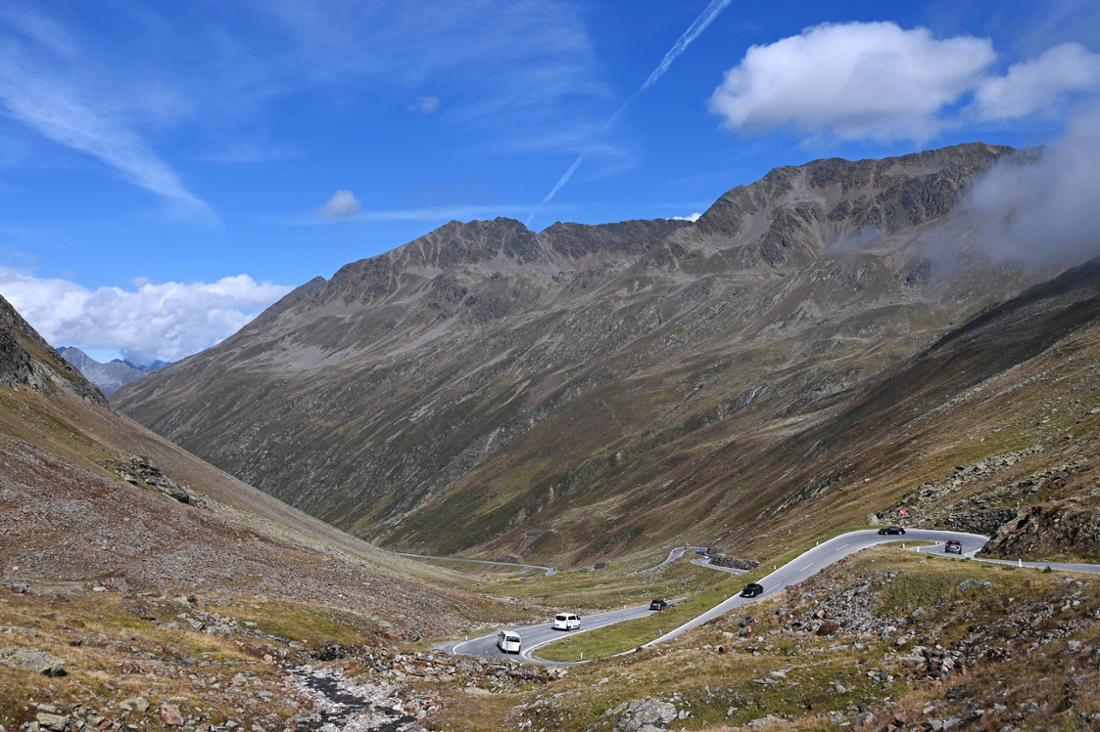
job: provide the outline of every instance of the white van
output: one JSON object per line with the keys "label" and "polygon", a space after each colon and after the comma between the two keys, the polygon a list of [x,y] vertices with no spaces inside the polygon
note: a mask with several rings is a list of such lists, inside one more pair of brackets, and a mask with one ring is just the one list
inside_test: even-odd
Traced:
{"label": "white van", "polygon": [[552,627],[556,630],[564,630],[569,631],[578,629],[580,625],[580,619],[577,615],[569,613],[557,613],[554,618]]}
{"label": "white van", "polygon": [[496,645],[501,652],[506,653],[512,653],[519,654],[521,649],[521,638],[517,633],[503,630],[498,633]]}

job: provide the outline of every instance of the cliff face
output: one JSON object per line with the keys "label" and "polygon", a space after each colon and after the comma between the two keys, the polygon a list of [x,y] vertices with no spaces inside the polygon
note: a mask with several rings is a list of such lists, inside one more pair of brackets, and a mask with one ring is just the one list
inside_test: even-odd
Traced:
{"label": "cliff face", "polygon": [[[773,171],[756,183],[726,192],[696,223],[661,220],[590,226],[558,223],[537,234],[511,219],[450,224],[384,255],[346,265],[328,281],[318,278],[300,287],[231,339],[118,391],[114,402],[140,421],[260,488],[347,530],[411,548],[550,554],[623,552],[653,536],[677,534],[730,509],[722,484],[697,470],[733,439],[756,433],[769,441],[819,422],[882,370],[909,357],[961,321],[1023,289],[1029,276],[971,251],[972,222],[956,206],[967,184],[1010,150],[976,143],[880,161],[825,160]],[[751,504],[785,501],[788,486],[763,486]]]}
{"label": "cliff face", "polygon": [[38,390],[48,391],[55,387],[67,388],[82,398],[101,404],[106,402],[99,390],[86,379],[43,340],[4,298],[0,296],[0,385],[12,387],[28,385]]}

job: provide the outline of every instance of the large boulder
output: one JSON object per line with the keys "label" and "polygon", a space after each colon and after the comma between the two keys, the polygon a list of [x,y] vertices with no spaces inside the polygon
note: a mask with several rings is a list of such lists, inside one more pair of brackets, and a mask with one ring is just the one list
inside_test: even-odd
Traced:
{"label": "large boulder", "polygon": [[615,732],[657,732],[668,729],[668,725],[677,718],[677,710],[672,703],[651,697],[634,700],[623,703],[610,712],[610,716],[617,719],[614,728]]}
{"label": "large boulder", "polygon": [[52,677],[64,676],[66,672],[64,668],[65,663],[63,659],[45,652],[26,648],[0,648],[0,663],[13,667],[39,674]]}

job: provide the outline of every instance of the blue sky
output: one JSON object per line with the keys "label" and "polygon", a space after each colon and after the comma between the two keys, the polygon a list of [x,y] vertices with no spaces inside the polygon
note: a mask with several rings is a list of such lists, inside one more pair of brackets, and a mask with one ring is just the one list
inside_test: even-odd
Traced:
{"label": "blue sky", "polygon": [[[751,182],[772,167],[828,156],[875,157],[974,140],[1030,146],[1052,139],[1100,88],[1100,4],[1084,0],[878,2],[582,2],[531,0],[408,3],[271,0],[148,4],[121,0],[105,3],[5,3],[0,12],[0,288],[55,345],[77,344],[99,355],[175,359],[224,337],[293,285],[413,239],[448,220],[513,216],[540,230],[557,219],[587,222],[691,215],[734,185]],[[694,22],[697,32],[651,86],[635,95]],[[584,149],[589,151],[576,173],[544,207],[537,206]]]}

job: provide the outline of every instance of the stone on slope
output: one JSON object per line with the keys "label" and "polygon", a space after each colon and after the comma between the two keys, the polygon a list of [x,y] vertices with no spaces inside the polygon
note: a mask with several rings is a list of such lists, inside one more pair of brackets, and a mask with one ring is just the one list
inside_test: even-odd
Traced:
{"label": "stone on slope", "polygon": [[24,648],[1,648],[0,653],[0,663],[46,676],[57,677],[65,675],[64,660],[47,652]]}

